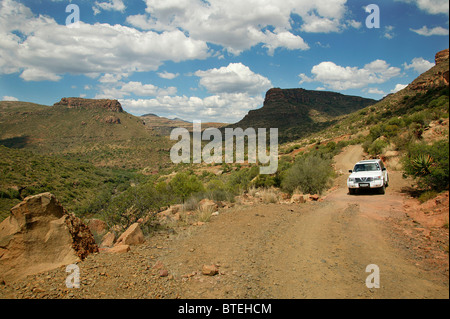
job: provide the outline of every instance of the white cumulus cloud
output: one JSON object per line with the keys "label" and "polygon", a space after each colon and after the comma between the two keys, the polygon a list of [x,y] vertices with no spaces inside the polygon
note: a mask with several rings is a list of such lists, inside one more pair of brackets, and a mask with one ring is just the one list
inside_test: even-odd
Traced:
{"label": "white cumulus cloud", "polygon": [[401,84],[396,84],[395,88],[392,91],[391,89],[391,93],[396,93],[402,90],[408,86],[409,85]]}
{"label": "white cumulus cloud", "polygon": [[200,77],[200,85],[206,88],[211,93],[246,93],[253,95],[262,93],[268,90],[272,85],[269,79],[261,75],[255,73],[250,70],[250,68],[240,63],[231,63],[226,67],[224,67],[195,72],[196,76]]}
{"label": "white cumulus cloud", "polygon": [[318,82],[322,83],[327,87],[334,90],[342,90],[362,88],[366,87],[371,84],[379,84],[384,83],[392,78],[400,75],[401,70],[398,68],[390,66],[385,60],[375,60],[362,68],[346,66],[346,67],[337,65],[331,61],[323,62],[314,66],[311,71],[312,77],[302,73],[298,76],[301,78],[300,84],[307,82]]}
{"label": "white cumulus cloud", "polygon": [[263,105],[264,99],[262,96],[251,96],[245,93],[232,93],[228,94],[213,95],[203,98],[193,96],[189,97],[185,96],[160,96],[150,99],[123,99],[119,100],[125,110],[131,113],[139,115],[148,113],[152,113],[168,117],[176,117],[191,121],[197,120],[230,123],[235,123],[242,119],[249,111]]}
{"label": "white cumulus cloud", "polygon": [[131,27],[101,23],[89,24],[80,22],[80,28],[75,29],[60,25],[51,17],[34,15],[30,9],[22,4],[13,0],[3,0],[0,4],[0,74],[21,73],[21,77],[27,81],[58,81],[63,74],[83,74],[94,78],[102,74],[127,74],[135,72],[155,71],[166,61],[179,62],[189,60],[207,58],[210,54],[207,44],[203,41],[192,39],[180,30],[175,29],[162,32],[146,31],[140,31]]}
{"label": "white cumulus cloud", "polygon": [[[233,54],[238,54],[261,43],[271,55],[278,48],[293,50],[308,50],[309,46],[294,30],[299,29],[305,32],[319,32],[323,33],[338,32],[348,26],[345,18],[346,8],[346,0],[295,0],[283,1],[261,0],[249,0],[245,1],[237,0],[211,0],[207,1],[199,0],[146,0],[147,9],[145,14],[134,15],[127,18],[127,22],[134,26],[146,30],[171,30],[178,29],[187,32],[192,38],[222,46],[229,52]],[[301,16],[302,23],[297,23],[292,19],[292,15]]]}
{"label": "white cumulus cloud", "polygon": [[94,98],[121,99],[133,95],[139,97],[169,96],[177,94],[177,88],[175,87],[161,88],[152,84],[144,84],[140,82],[134,81],[128,82],[104,82],[104,84],[100,86],[101,93],[97,94]]}
{"label": "white cumulus cloud", "polygon": [[159,72],[158,75],[160,78],[171,80],[177,78],[179,75],[179,73],[172,73],[165,71],[163,72]]}
{"label": "white cumulus cloud", "polygon": [[447,0],[395,0],[398,1],[414,4],[420,9],[430,14],[449,14],[449,1]]}
{"label": "white cumulus cloud", "polygon": [[435,63],[430,62],[421,57],[419,58],[414,58],[411,63],[411,64],[404,63],[404,65],[403,65],[406,70],[412,69],[418,73],[420,73],[420,74],[425,72],[432,68],[434,65],[435,67]]}
{"label": "white cumulus cloud", "polygon": [[102,10],[111,11],[115,11],[124,12],[126,8],[122,0],[109,0],[107,1],[101,1],[103,2],[95,1],[93,8],[92,6],[95,15],[100,13]]}
{"label": "white cumulus cloud", "polygon": [[19,101],[19,99],[15,97],[9,96],[3,96],[2,101]]}
{"label": "white cumulus cloud", "polygon": [[449,34],[449,29],[448,29],[441,27],[429,28],[426,26],[421,27],[423,28],[417,29],[413,29],[411,28],[410,30],[420,35],[425,36],[448,36]]}
{"label": "white cumulus cloud", "polygon": [[[125,98],[120,101],[126,110],[134,114],[139,114],[153,113],[164,116],[173,117],[177,117],[192,121],[194,120],[215,121],[234,123],[240,120],[251,110],[262,106],[264,99],[264,95],[268,89],[272,87],[272,83],[265,77],[252,71],[250,68],[241,63],[232,63],[223,67],[197,71],[192,75],[200,78],[199,85],[207,90],[211,95],[204,97],[190,96],[192,97],[175,95],[177,92],[165,92],[161,89],[157,90],[156,97],[148,99],[139,99]],[[128,84],[120,89],[121,93],[127,91]],[[138,93],[140,88],[138,85],[133,91],[134,94]],[[150,92],[151,87],[148,88]]]}

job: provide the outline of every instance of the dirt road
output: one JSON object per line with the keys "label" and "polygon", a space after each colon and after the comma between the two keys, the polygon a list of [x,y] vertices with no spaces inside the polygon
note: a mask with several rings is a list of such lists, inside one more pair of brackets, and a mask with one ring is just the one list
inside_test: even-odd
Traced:
{"label": "dirt road", "polygon": [[[405,219],[403,207],[404,196],[400,192],[403,181],[399,172],[391,171],[391,184],[385,195],[368,194],[355,196],[348,195],[345,182],[348,174],[344,173],[337,178],[334,189],[327,194],[322,201],[303,204],[261,204],[239,206],[222,212],[205,225],[178,229],[175,233],[163,234],[148,239],[146,243],[133,249],[130,253],[122,255],[101,254],[90,257],[80,264],[82,289],[68,290],[63,286],[67,274],[61,269],[33,277],[31,282],[21,284],[21,288],[7,287],[0,291],[0,296],[38,298],[200,298],[204,299],[265,298],[285,299],[324,298],[449,298],[448,276],[439,271],[422,266],[409,245],[399,234],[393,226],[392,221]],[[358,146],[352,146],[336,157],[336,171],[347,172],[362,156],[362,149]],[[368,265],[378,266],[380,288],[367,288],[365,279],[372,273],[365,270]],[[212,264],[219,266],[219,274],[212,277],[201,275],[202,266]],[[166,269],[170,276],[161,278],[158,272],[161,268]]]}
{"label": "dirt road", "polygon": [[[386,220],[405,216],[402,209],[403,197],[399,192],[403,182],[399,172],[391,172],[391,185],[385,195],[365,195],[351,196],[347,194],[346,181],[347,173],[336,179],[336,189],[328,194],[322,202],[300,205],[260,205],[224,214],[208,226],[176,245],[180,248],[166,255],[163,262],[173,265],[179,264],[172,270],[179,274],[188,273],[202,264],[215,263],[221,265],[224,275],[219,279],[190,280],[183,287],[182,296],[190,298],[236,298],[415,298],[448,298],[448,279],[438,274],[420,269],[409,251],[389,226]],[[362,157],[362,147],[352,146],[336,158],[336,170],[346,172]],[[368,289],[365,282],[371,272],[366,273],[366,266],[376,264],[380,272],[380,289]]]}

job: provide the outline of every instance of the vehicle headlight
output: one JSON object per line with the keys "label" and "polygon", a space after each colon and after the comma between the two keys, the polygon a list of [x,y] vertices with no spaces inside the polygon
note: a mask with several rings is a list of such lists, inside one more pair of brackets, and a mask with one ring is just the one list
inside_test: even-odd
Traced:
{"label": "vehicle headlight", "polygon": [[353,182],[356,180],[353,178],[348,178],[348,182]]}
{"label": "vehicle headlight", "polygon": [[374,180],[382,180],[382,176],[376,176],[375,175]]}

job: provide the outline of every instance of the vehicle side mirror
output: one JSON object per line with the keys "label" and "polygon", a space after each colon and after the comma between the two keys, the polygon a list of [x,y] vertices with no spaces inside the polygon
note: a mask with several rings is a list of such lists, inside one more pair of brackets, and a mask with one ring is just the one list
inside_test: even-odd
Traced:
{"label": "vehicle side mirror", "polygon": [[382,168],[382,171],[386,171],[386,168]]}
{"label": "vehicle side mirror", "polygon": [[349,173],[352,173],[354,171],[350,170],[349,169]]}

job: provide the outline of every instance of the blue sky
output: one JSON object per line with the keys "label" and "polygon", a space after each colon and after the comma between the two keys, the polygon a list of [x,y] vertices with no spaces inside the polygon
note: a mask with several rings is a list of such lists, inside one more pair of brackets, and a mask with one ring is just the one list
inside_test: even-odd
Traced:
{"label": "blue sky", "polygon": [[[449,47],[449,0],[315,0],[245,0],[99,0],[95,1],[33,0],[0,0],[0,100],[17,100],[52,105],[63,97],[107,98],[118,99],[129,114],[140,115],[148,113],[191,120],[213,121],[234,123],[243,118],[249,110],[261,107],[267,90],[273,87],[324,90],[379,99],[406,86],[420,74],[433,66],[435,53]],[[364,9],[371,4],[376,4],[380,10],[380,28],[368,28],[365,21],[370,14]],[[74,12],[65,10],[70,3],[79,7],[80,21],[76,27],[66,25],[66,19]]]}

